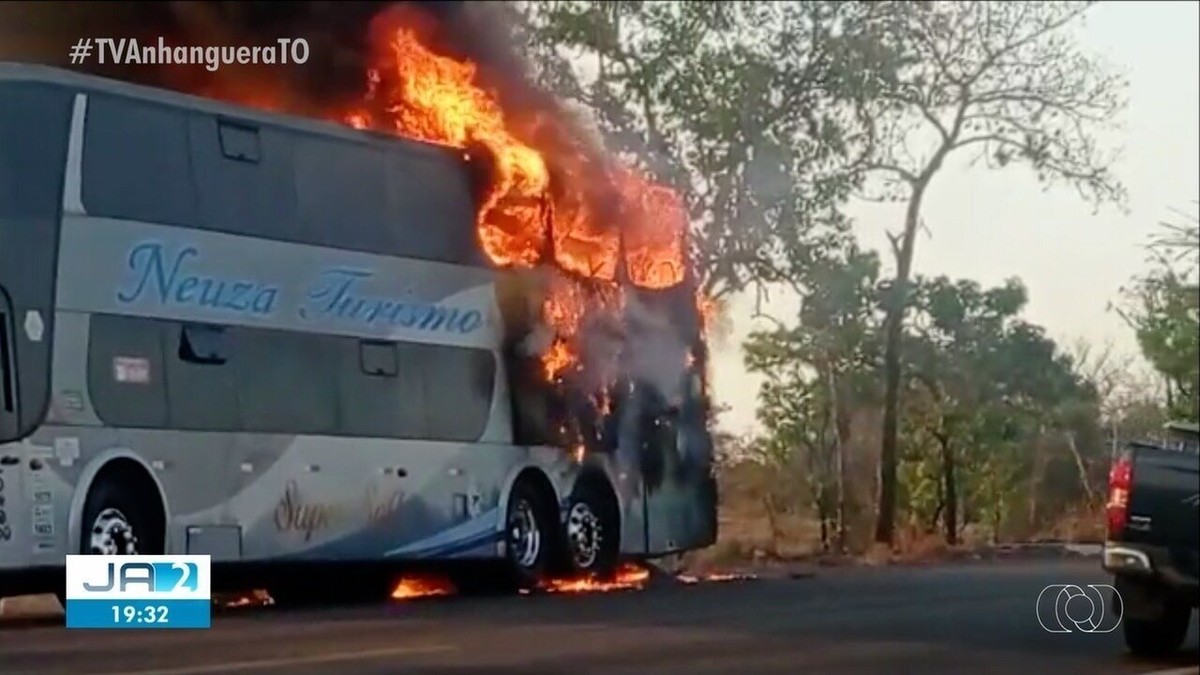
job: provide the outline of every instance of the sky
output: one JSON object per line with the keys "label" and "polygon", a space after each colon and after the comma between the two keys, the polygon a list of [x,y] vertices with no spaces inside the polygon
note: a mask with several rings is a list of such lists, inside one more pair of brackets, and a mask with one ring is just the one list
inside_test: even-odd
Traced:
{"label": "sky", "polygon": [[[1128,280],[1145,269],[1145,243],[1161,220],[1181,221],[1170,209],[1195,213],[1200,186],[1200,2],[1108,2],[1093,8],[1078,33],[1082,45],[1125,73],[1129,81],[1128,105],[1118,130],[1100,136],[1101,142],[1125,149],[1114,169],[1129,191],[1128,214],[1109,207],[1097,213],[1069,187],[1044,189],[1023,169],[992,172],[950,162],[933,181],[922,215],[931,234],[919,234],[913,268],[919,274],[971,278],[990,286],[1016,275],[1023,279],[1031,296],[1024,316],[1043,327],[1064,346],[1085,340],[1098,346],[1109,345],[1120,354],[1137,355],[1134,334],[1107,307]],[[739,343],[751,330],[772,328],[765,320],[752,321],[754,298],[742,296],[729,307],[734,333],[714,346],[714,393],[718,401],[732,407],[719,421],[724,430],[739,433],[754,430],[758,378],[745,372]],[[887,250],[886,232],[902,223],[903,205],[852,204],[849,210],[862,243],[882,252]],[[775,293],[762,311],[784,321],[795,315],[795,298]]]}

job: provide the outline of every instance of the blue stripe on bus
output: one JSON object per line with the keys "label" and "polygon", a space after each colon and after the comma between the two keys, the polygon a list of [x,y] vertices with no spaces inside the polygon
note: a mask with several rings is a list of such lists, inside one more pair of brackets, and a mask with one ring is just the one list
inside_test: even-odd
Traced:
{"label": "blue stripe on bus", "polygon": [[405,557],[422,558],[429,558],[443,556],[451,556],[469,551],[486,544],[495,544],[502,538],[503,532],[490,531],[477,534],[462,540],[452,542],[417,553],[410,554]]}
{"label": "blue stripe on bus", "polygon": [[426,557],[437,554],[444,549],[455,548],[469,542],[496,532],[499,518],[499,508],[494,508],[473,519],[416,541],[407,543],[387,551],[384,555],[390,557]]}

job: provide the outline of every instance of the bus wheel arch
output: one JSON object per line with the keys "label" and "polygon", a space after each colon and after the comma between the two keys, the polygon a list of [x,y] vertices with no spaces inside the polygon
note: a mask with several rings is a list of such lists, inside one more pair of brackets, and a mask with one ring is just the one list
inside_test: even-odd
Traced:
{"label": "bus wheel arch", "polygon": [[620,503],[615,489],[607,475],[599,469],[586,469],[578,477],[567,500],[563,515],[561,555],[564,567],[572,573],[604,578],[610,578],[616,574],[621,550],[622,523]]}
{"label": "bus wheel arch", "polygon": [[518,587],[532,588],[537,585],[551,568],[556,551],[560,548],[557,541],[559,516],[557,496],[552,483],[543,471],[534,467],[526,467],[518,472],[510,483],[502,517],[504,555]]}
{"label": "bus wheel arch", "polygon": [[78,491],[72,510],[75,517],[69,531],[68,551],[87,555],[92,552],[88,543],[93,528],[100,521],[119,527],[121,518],[137,521],[133,524],[134,535],[140,539],[137,552],[144,555],[167,553],[169,515],[163,489],[153,471],[141,460],[130,453],[116,452],[96,460],[79,482],[85,488]]}

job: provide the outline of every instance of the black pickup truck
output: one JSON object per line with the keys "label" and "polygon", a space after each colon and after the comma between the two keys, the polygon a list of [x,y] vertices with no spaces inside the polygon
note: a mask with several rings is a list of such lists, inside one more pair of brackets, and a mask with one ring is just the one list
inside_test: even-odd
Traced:
{"label": "black pickup truck", "polygon": [[1197,424],[1167,424],[1168,440],[1163,443],[1129,443],[1114,456],[1110,472],[1107,511],[1107,537],[1103,553],[1103,568],[1115,576],[1115,587],[1123,609],[1121,619],[1127,646],[1136,655],[1159,656],[1178,650],[1189,629],[1192,611],[1198,605],[1198,566],[1200,562],[1200,519],[1197,514],[1200,495],[1200,428]]}

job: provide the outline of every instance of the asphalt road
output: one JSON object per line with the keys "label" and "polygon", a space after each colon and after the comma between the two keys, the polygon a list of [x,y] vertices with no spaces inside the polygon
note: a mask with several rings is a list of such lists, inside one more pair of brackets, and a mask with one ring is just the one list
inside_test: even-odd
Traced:
{"label": "asphalt road", "polygon": [[879,675],[889,673],[1100,675],[1155,672],[1198,663],[1195,618],[1184,652],[1168,662],[1140,662],[1125,655],[1119,630],[1108,634],[1047,634],[1034,615],[1038,595],[1048,583],[1105,583],[1094,559],[963,564],[950,566],[864,570],[821,570],[813,579],[737,581],[686,586],[666,584],[640,591],[603,594],[418,600],[382,606],[293,611],[271,609],[222,612],[209,631],[68,631],[58,625],[0,625],[0,674],[89,675],[320,674],[542,674],[589,675],[593,673],[791,675],[802,673]]}

